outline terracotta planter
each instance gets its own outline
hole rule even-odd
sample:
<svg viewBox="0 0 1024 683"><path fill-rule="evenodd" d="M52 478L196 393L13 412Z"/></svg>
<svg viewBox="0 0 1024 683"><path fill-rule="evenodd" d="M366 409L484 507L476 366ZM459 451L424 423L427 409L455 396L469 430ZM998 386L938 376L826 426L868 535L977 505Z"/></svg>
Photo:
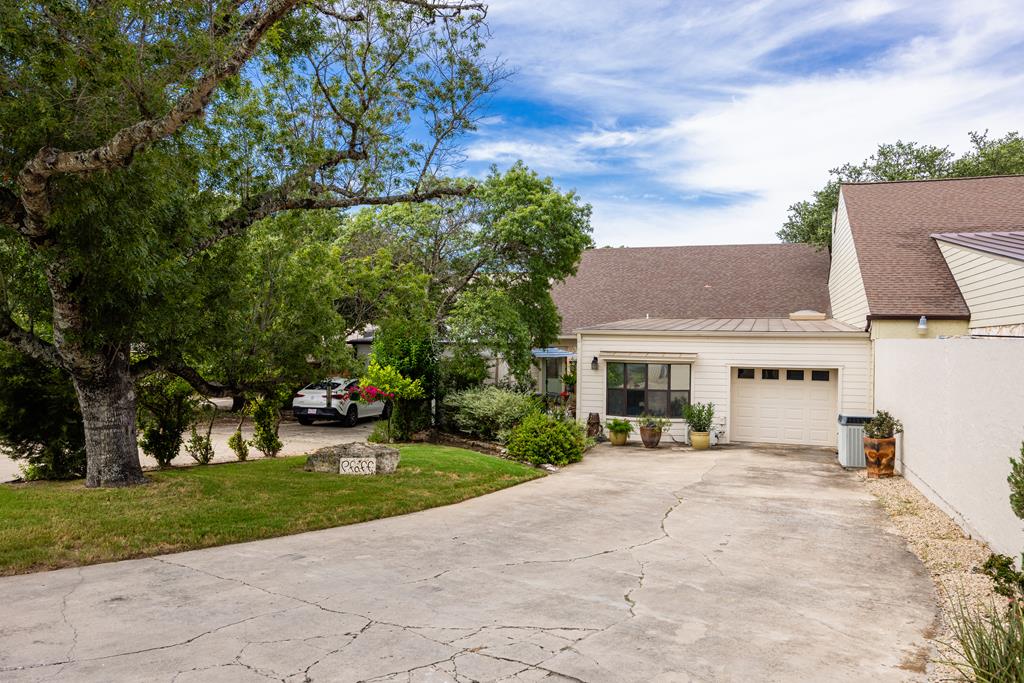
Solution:
<svg viewBox="0 0 1024 683"><path fill-rule="evenodd" d="M663 430L661 428L651 427L640 427L640 433L643 444L647 448L655 448L659 445Z"/></svg>
<svg viewBox="0 0 1024 683"><path fill-rule="evenodd" d="M866 462L868 478L888 478L893 476L895 460L895 437L883 438L873 438L865 436L863 440L863 445Z"/></svg>
<svg viewBox="0 0 1024 683"><path fill-rule="evenodd" d="M626 445L628 438L628 432L609 432L609 440L613 446L622 446Z"/></svg>
<svg viewBox="0 0 1024 683"><path fill-rule="evenodd" d="M690 438L691 446L696 450L702 450L710 448L710 432L696 432L690 431Z"/></svg>

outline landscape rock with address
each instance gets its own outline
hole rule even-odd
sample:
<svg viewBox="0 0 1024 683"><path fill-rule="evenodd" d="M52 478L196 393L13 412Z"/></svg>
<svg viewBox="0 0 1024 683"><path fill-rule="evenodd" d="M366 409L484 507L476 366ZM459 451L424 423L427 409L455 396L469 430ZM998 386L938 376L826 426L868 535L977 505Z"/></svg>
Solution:
<svg viewBox="0 0 1024 683"><path fill-rule="evenodd" d="M394 473L399 463L400 455L397 449L385 445L357 442L340 444L321 448L308 456L304 467L306 471L324 472L338 474L389 474ZM345 461L352 466L345 468L341 461Z"/></svg>

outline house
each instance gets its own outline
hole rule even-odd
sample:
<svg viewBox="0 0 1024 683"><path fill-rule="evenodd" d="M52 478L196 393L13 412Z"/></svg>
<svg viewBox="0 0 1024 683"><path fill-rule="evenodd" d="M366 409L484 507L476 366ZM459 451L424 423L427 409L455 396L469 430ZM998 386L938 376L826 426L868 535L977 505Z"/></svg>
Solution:
<svg viewBox="0 0 1024 683"><path fill-rule="evenodd" d="M870 331L872 338L930 337L981 333L1008 334L1024 323L1024 243L1024 175L978 178L847 184L842 186L834 224L832 266L829 284L833 312L835 319Z"/></svg>
<svg viewBox="0 0 1024 683"><path fill-rule="evenodd" d="M558 348L577 359L577 417L637 416L646 412L680 419L686 402L713 402L716 407L716 431L720 440L836 446L838 414L871 415L877 403L874 372L875 343L883 339L927 339L970 334L1019 334L1024 316L1024 176L843 185L835 218L832 253L796 244L594 249L585 253L577 275L554 288L552 295L564 320ZM549 355L538 360L547 386L556 373Z"/></svg>

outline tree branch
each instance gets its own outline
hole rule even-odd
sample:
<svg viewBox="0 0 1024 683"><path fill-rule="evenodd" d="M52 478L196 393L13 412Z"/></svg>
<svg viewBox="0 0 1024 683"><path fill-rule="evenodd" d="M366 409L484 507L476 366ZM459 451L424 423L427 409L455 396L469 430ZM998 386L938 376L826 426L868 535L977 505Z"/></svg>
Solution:
<svg viewBox="0 0 1024 683"><path fill-rule="evenodd" d="M426 191L377 196L353 195L339 197L333 196L314 196L302 198L290 198L282 196L280 190L271 191L259 196L247 206L241 207L217 224L217 228L213 235L197 243L185 253L185 258L191 258L213 246L223 240L240 234L254 223L277 213L289 210L342 209L360 206L377 206L404 203L420 203L448 196L464 196L472 192L473 186L442 186ZM342 188L326 188L339 193Z"/></svg>
<svg viewBox="0 0 1024 683"><path fill-rule="evenodd" d="M35 359L59 368L65 368L63 360L54 346L18 325L8 313L0 311L0 339L9 343L19 350Z"/></svg>
<svg viewBox="0 0 1024 683"><path fill-rule="evenodd" d="M206 380L199 371L185 363L180 357L171 359L156 357L148 357L132 365L133 376L138 377L161 370L168 372L179 377L188 383L194 390L207 397L218 397L222 398L233 397L242 393L247 390L255 390L255 387L230 386Z"/></svg>
<svg viewBox="0 0 1024 683"><path fill-rule="evenodd" d="M139 122L121 129L105 144L88 150L66 151L45 147L25 164L18 176L21 198L27 214L26 226L31 234L38 235L44 231L43 221L51 213L47 191L49 178L57 174L77 174L109 169L123 165L137 152L154 142L172 135L201 114L218 86L227 79L237 74L245 63L252 57L265 33L277 22L302 1L300 0L271 0L263 11L251 13L239 26L241 35L230 54L203 74L192 88L182 95L164 116Z"/></svg>

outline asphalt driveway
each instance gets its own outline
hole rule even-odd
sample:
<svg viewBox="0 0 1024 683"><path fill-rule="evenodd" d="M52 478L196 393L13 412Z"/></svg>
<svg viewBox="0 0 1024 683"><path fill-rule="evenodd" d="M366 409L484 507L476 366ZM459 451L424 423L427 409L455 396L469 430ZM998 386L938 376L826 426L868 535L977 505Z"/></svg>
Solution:
<svg viewBox="0 0 1024 683"><path fill-rule="evenodd" d="M581 464L546 478L449 507L374 522L277 539L147 559L0 579L0 680L15 681L419 681L920 681L926 634L936 616L930 578L859 483L819 451L731 449L708 452L598 448Z"/></svg>

